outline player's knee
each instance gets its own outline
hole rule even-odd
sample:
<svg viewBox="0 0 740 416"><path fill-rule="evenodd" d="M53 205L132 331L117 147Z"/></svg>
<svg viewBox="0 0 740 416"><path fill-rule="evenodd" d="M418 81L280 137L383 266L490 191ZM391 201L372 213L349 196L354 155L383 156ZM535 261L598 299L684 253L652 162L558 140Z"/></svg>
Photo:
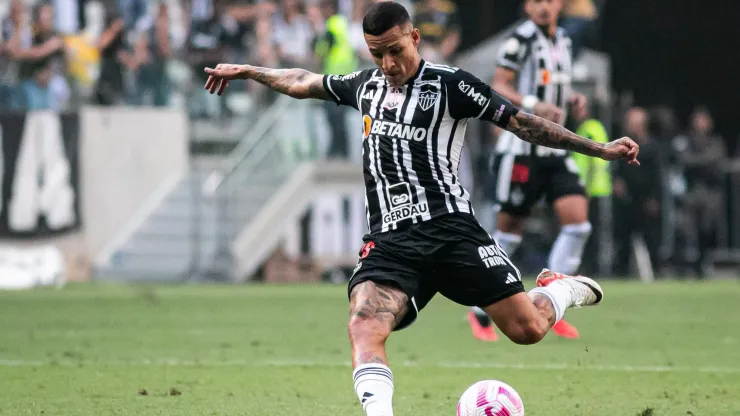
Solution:
<svg viewBox="0 0 740 416"><path fill-rule="evenodd" d="M500 232L506 233L512 235L522 235L524 231L524 226L525 226L527 217L524 215L515 215L503 212L499 212L497 215L496 224L496 230Z"/></svg>
<svg viewBox="0 0 740 416"><path fill-rule="evenodd" d="M543 339L549 330L549 326L546 320L544 319L533 319L520 322L506 334L509 339L516 344L525 345L529 345L537 343Z"/></svg>

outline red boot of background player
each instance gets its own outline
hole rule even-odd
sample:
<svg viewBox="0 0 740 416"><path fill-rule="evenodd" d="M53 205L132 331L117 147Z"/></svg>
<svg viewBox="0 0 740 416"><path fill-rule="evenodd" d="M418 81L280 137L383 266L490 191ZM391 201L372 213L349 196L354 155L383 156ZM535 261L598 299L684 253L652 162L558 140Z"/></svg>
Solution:
<svg viewBox="0 0 740 416"><path fill-rule="evenodd" d="M482 325L480 321L472 310L468 312L468 318L471 328L474 337L481 341L494 342L498 340L498 335L494 328L493 324L489 320L489 324L486 326Z"/></svg>
<svg viewBox="0 0 740 416"><path fill-rule="evenodd" d="M556 322L552 329L555 334L561 337L569 339L578 339L579 335L578 331L574 326L567 322L563 319L559 320L561 321Z"/></svg>

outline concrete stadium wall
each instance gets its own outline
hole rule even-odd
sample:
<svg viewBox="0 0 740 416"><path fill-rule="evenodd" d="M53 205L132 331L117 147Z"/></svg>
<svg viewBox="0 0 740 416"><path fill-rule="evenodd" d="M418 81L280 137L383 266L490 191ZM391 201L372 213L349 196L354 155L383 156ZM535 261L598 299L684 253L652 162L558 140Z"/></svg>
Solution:
<svg viewBox="0 0 740 416"><path fill-rule="evenodd" d="M129 229L144 205L163 190L163 186L184 176L188 168L188 123L186 115L182 111L170 109L99 108L84 108L80 115L80 157L83 230L87 254L92 260Z"/></svg>

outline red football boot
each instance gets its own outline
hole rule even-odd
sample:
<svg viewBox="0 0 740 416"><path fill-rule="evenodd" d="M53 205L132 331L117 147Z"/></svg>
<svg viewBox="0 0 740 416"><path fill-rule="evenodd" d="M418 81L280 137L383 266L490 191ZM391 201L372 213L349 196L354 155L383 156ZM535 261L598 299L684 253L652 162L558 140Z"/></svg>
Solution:
<svg viewBox="0 0 740 416"><path fill-rule="evenodd" d="M498 340L498 335L494 328L493 324L491 323L487 326L483 326L473 311L472 310L468 312L468 319L470 323L471 329L474 337L479 340L489 342L494 342Z"/></svg>

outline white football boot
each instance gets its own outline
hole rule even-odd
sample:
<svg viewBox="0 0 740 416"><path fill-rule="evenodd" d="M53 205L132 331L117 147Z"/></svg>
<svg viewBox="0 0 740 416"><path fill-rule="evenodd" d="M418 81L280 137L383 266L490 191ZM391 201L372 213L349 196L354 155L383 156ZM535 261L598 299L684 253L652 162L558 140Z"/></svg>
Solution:
<svg viewBox="0 0 740 416"><path fill-rule="evenodd" d="M539 287L547 286L556 281L567 285L570 289L572 295L573 303L569 307L578 308L585 306L590 306L599 304L602 300L604 295L603 290L597 282L585 276L571 276L560 273L557 273L545 268L538 276L535 283Z"/></svg>

